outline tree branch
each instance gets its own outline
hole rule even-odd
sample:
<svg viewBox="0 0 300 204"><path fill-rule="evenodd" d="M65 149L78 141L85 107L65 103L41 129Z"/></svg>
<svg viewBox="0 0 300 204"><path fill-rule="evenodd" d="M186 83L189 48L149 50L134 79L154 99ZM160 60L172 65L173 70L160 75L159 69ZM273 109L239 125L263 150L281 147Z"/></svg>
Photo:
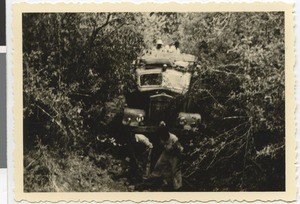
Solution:
<svg viewBox="0 0 300 204"><path fill-rule="evenodd" d="M116 28L104 36L100 42L96 44L99 45L97 44L101 45L107 36L109 36L114 32L121 28L122 27L126 25L130 25L126 23L124 23L120 25Z"/></svg>
<svg viewBox="0 0 300 204"><path fill-rule="evenodd" d="M60 122L59 122L45 110L43 108L36 104L37 107L49 117L54 121L52 122L55 122L63 131L67 136L67 132L66 129L62 126Z"/></svg>
<svg viewBox="0 0 300 204"><path fill-rule="evenodd" d="M238 141L239 140L243 139L246 134L247 138L248 141L249 129L246 133L239 137L238 137L235 139L227 143L226 143L220 147L220 149L215 153L214 157L210 163L207 167L206 170L208 170L214 163L217 157L222 150L226 147ZM239 150L242 148L240 147L238 150Z"/></svg>
<svg viewBox="0 0 300 204"><path fill-rule="evenodd" d="M90 38L89 42L89 46L92 46L94 41L95 41L96 37L100 30L107 26L110 22L111 24L110 17L111 19L111 14L110 12L107 16L106 20L104 24L95 29L94 30Z"/></svg>

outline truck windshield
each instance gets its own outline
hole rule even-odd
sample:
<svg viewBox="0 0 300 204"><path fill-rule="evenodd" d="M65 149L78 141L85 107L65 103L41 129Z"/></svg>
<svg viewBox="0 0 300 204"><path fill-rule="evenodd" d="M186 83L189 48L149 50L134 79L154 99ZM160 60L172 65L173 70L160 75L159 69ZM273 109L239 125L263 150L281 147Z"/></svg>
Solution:
<svg viewBox="0 0 300 204"><path fill-rule="evenodd" d="M145 74L140 76L140 80L141 86L154 85L161 85L162 83L162 74L160 73L157 73L153 74Z"/></svg>

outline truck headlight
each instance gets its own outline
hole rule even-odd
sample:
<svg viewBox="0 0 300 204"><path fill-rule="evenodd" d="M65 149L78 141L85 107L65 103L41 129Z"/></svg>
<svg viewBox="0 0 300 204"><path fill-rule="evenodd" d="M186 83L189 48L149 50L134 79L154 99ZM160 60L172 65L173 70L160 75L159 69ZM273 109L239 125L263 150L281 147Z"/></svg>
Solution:
<svg viewBox="0 0 300 204"><path fill-rule="evenodd" d="M186 121L185 117L180 117L179 120L179 124L183 126L184 125L187 123L187 119Z"/></svg>
<svg viewBox="0 0 300 204"><path fill-rule="evenodd" d="M128 125L131 123L131 119L132 118L128 117L125 122L127 126Z"/></svg>
<svg viewBox="0 0 300 204"><path fill-rule="evenodd" d="M141 114L140 114L136 117L136 121L140 123L140 122L144 121L144 116Z"/></svg>

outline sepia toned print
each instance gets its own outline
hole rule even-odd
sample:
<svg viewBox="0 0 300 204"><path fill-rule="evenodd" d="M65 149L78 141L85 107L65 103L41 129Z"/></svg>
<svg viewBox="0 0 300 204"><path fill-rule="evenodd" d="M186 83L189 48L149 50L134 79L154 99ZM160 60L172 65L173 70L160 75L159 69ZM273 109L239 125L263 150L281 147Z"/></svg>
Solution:
<svg viewBox="0 0 300 204"><path fill-rule="evenodd" d="M16 78L15 89L18 99L15 110L16 127L15 136L16 141L15 164L16 199L54 201L62 200L101 201L131 200L136 201L149 200L208 201L213 197L216 201L232 199L239 200L295 200L295 169L293 165L295 158L293 76L293 55L292 6L285 4L257 4L250 5L249 10L241 12L238 4L224 4L222 11L214 5L189 5L165 4L159 7L155 4L143 5L124 4L116 6L112 4L86 5L79 11L80 4L49 6L40 11L38 5L19 4L15 6L15 60L18 67L13 68Z"/></svg>

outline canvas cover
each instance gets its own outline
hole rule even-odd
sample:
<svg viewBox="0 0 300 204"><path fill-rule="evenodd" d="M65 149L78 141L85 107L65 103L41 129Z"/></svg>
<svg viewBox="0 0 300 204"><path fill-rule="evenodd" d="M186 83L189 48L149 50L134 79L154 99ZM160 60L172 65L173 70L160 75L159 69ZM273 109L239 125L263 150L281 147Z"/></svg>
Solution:
<svg viewBox="0 0 300 204"><path fill-rule="evenodd" d="M179 61L191 63L196 61L196 57L194 55L182 53L172 53L160 52L159 55L147 54L140 58L141 62L147 65L162 64L166 64L169 66L173 66L175 62Z"/></svg>
<svg viewBox="0 0 300 204"><path fill-rule="evenodd" d="M166 71L162 73L163 79L162 83L162 87L163 87L171 91L173 91L180 94L185 94L188 90L190 82L191 76L191 74L186 72L187 73L183 73L172 69L167 69Z"/></svg>

